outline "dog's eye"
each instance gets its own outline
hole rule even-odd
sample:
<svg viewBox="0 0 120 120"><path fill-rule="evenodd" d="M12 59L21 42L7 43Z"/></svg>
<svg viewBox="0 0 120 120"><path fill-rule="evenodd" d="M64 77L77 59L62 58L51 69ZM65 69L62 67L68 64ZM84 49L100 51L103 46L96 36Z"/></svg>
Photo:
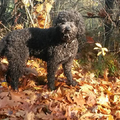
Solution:
<svg viewBox="0 0 120 120"><path fill-rule="evenodd" d="M65 24L65 22L62 22L62 24Z"/></svg>

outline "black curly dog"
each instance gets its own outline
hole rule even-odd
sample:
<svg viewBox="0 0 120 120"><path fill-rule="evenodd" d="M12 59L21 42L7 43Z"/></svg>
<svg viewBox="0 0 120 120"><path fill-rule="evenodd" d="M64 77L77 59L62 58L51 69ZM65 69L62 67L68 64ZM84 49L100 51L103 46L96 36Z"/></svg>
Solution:
<svg viewBox="0 0 120 120"><path fill-rule="evenodd" d="M51 90L55 90L54 80L55 82L55 74L59 65L62 64L64 71L65 76L67 77L68 83L70 85L75 85L75 82L73 82L72 77L71 70L71 66L74 58L75 58L78 48L78 42L77 38L79 31L79 29L74 21L69 21L71 22L67 22L56 24L57 25L48 29L32 28L28 28L20 30L16 30L10 33L3 38L0 42L0 55L2 56L6 56L8 60L9 64L7 73L6 74L6 79L7 81L11 86L14 90L18 90L18 87L19 79L22 75L23 74L26 67L26 63L30 55L34 57L39 58L47 62L47 73L48 71L47 77L48 81L48 85Z"/></svg>

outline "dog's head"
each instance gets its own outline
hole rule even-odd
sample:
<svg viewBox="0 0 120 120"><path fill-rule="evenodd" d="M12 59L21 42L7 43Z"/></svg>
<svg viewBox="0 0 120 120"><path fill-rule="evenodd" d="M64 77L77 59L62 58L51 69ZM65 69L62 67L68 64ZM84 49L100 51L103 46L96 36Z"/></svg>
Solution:
<svg viewBox="0 0 120 120"><path fill-rule="evenodd" d="M73 41L76 37L78 32L78 29L74 23L75 22L62 22L64 23L59 23L57 26L57 32L59 32L59 36L62 41L65 42L69 42Z"/></svg>
<svg viewBox="0 0 120 120"><path fill-rule="evenodd" d="M82 16L78 11L72 10L67 10L69 11L66 10L64 11L59 12L56 18L54 19L53 24L54 25L56 26L61 23L72 22L74 22L74 24L78 29L77 36L76 37L78 40L80 44L80 46L84 46L82 45L86 42L85 31L85 27L84 20Z"/></svg>

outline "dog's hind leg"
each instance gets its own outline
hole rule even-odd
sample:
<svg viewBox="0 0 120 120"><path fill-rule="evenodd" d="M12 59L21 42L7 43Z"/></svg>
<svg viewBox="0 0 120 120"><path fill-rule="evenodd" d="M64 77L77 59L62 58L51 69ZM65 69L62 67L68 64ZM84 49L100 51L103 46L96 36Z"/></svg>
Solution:
<svg viewBox="0 0 120 120"><path fill-rule="evenodd" d="M17 59L13 61L10 60L10 62L8 59L9 63L7 74L6 79L8 83L9 84L10 84L13 90L18 90L18 87L19 79L22 75L24 71L25 63L21 61L22 62L18 61L17 60Z"/></svg>
<svg viewBox="0 0 120 120"><path fill-rule="evenodd" d="M18 52L15 54L14 55L12 51L12 54L9 53L7 57L9 64L7 73L6 78L7 81L11 86L13 90L18 90L19 79L23 74L25 69L28 56L28 52L25 53L25 50L23 55L23 53L18 53Z"/></svg>

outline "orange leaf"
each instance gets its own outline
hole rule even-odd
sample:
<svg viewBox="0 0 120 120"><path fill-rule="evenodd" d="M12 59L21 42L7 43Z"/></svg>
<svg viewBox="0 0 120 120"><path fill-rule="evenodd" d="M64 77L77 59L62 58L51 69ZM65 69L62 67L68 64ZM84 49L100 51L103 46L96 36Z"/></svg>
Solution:
<svg viewBox="0 0 120 120"><path fill-rule="evenodd" d="M17 24L14 28L15 29L23 29L23 26L21 24Z"/></svg>
<svg viewBox="0 0 120 120"><path fill-rule="evenodd" d="M92 37L88 36L85 38L87 39L87 43L94 43L94 41Z"/></svg>
<svg viewBox="0 0 120 120"><path fill-rule="evenodd" d="M57 92L58 96L62 96L62 92L60 88L60 86L57 90Z"/></svg>
<svg viewBox="0 0 120 120"><path fill-rule="evenodd" d="M60 82L56 80L55 82L55 86L58 87L62 86L66 83L63 82Z"/></svg>
<svg viewBox="0 0 120 120"><path fill-rule="evenodd" d="M104 75L103 75L105 80L108 81L108 73L109 75L108 69L105 69L104 71Z"/></svg>
<svg viewBox="0 0 120 120"><path fill-rule="evenodd" d="M120 110L117 110L115 113L116 119L120 119Z"/></svg>
<svg viewBox="0 0 120 120"><path fill-rule="evenodd" d="M82 95L77 95L73 96L73 99L76 104L82 106L85 104L85 100Z"/></svg>
<svg viewBox="0 0 120 120"><path fill-rule="evenodd" d="M99 105L98 108L99 111L104 114L110 114L111 112L111 110L106 108L103 108L103 107Z"/></svg>
<svg viewBox="0 0 120 120"><path fill-rule="evenodd" d="M73 102L70 96L70 93L68 93L66 95L67 99L70 103L74 103Z"/></svg>
<svg viewBox="0 0 120 120"><path fill-rule="evenodd" d="M91 92L90 92L86 103L90 106L92 107L92 106L96 104L96 96Z"/></svg>
<svg viewBox="0 0 120 120"><path fill-rule="evenodd" d="M94 13L87 12L87 14L89 17L93 17L94 15Z"/></svg>

